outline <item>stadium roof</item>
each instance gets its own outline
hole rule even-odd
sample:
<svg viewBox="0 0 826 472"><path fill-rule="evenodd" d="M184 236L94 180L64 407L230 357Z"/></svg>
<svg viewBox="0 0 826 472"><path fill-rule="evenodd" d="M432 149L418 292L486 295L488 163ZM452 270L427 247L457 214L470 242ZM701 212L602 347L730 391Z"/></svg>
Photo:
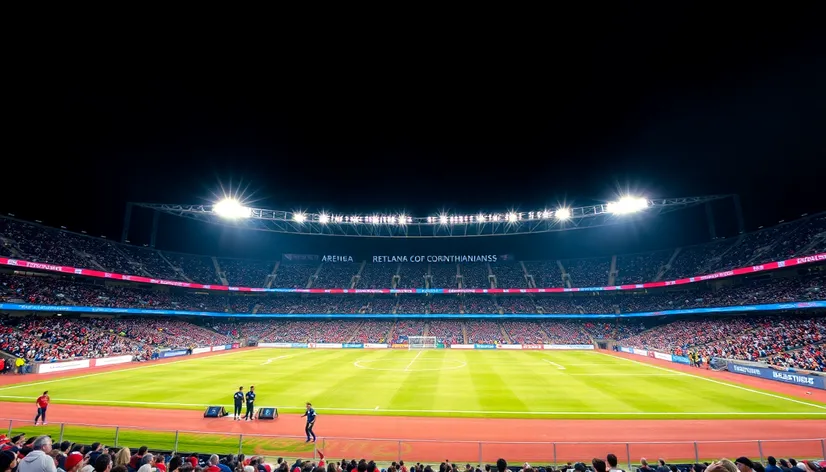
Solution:
<svg viewBox="0 0 826 472"><path fill-rule="evenodd" d="M580 207L541 208L524 211L517 209L490 213L482 212L474 214L438 213L426 216L413 216L402 213L339 214L322 212L313 213L298 211L274 210L248 207L235 200L225 200L209 205L160 204L150 203L130 203L130 205L149 209L158 212L214 224L268 232L333 236L397 238L450 238L512 235L564 231L605 226L621 223L631 214L649 217L729 198L737 198L733 195L712 195L710 196L652 199L636 197L624 197L614 202Z"/></svg>

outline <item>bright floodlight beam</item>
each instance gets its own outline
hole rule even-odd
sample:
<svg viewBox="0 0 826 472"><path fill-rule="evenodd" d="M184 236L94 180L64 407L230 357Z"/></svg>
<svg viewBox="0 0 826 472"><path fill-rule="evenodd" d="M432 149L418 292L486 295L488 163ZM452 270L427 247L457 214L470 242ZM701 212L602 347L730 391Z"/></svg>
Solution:
<svg viewBox="0 0 826 472"><path fill-rule="evenodd" d="M306 221L306 216L303 212L298 212L293 214L293 220L298 223L302 223Z"/></svg>
<svg viewBox="0 0 826 472"><path fill-rule="evenodd" d="M234 199L224 199L213 205L213 212L223 218L231 219L248 218L251 216L251 209L242 205L240 202Z"/></svg>
<svg viewBox="0 0 826 472"><path fill-rule="evenodd" d="M555 211L554 215L557 220L561 221L565 221L571 218L571 210L568 208L560 208Z"/></svg>
<svg viewBox="0 0 826 472"><path fill-rule="evenodd" d="M639 197L622 197L617 201L608 203L607 208L607 212L619 215L638 212L646 209L650 205L647 199Z"/></svg>

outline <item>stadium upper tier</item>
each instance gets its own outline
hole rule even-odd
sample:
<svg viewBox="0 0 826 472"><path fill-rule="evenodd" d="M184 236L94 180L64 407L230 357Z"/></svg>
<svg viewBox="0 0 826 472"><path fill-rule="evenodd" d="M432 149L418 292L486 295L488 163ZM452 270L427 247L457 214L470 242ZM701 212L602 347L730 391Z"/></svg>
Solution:
<svg viewBox="0 0 826 472"><path fill-rule="evenodd" d="M101 277L126 273L125 280L141 279L203 285L209 288L246 287L272 289L409 289L477 290L612 287L650 282L665 285L670 281L713 273L723 273L738 268L762 270L762 264L809 256L804 262L826 260L826 214L818 214L758 231L706 244L638 254L540 261L480 263L383 263L358 262L348 263L292 263L262 260L245 260L176 253L120 243L0 216L0 257L81 269L82 276L92 271Z"/></svg>
<svg viewBox="0 0 826 472"><path fill-rule="evenodd" d="M264 320L237 322L219 321L203 326L177 319L161 318L110 318L30 317L0 318L0 350L35 361L47 361L121 354L130 354L147 358L158 349L200 347L237 342L241 340L276 343L378 343L405 344L409 336L435 336L438 342L449 344L483 343L488 344L591 344L600 339L616 340L620 345L652 349L682 355L690 351L697 352L708 358L718 357L767 362L780 366L819 371L826 371L826 353L823 348L826 340L826 316L783 316L767 317L698 318L686 320L659 319L602 321L550 320L536 321L516 320L503 322L472 320L337 320L315 321Z"/></svg>
<svg viewBox="0 0 826 472"><path fill-rule="evenodd" d="M141 284L131 285L120 282L101 283L92 279L51 276L32 276L0 274L0 304L19 304L24 306L13 308L0 305L0 309L25 311L27 306L56 307L45 311L61 311L59 307L75 307L80 311L85 307L104 307L117 313L127 309L170 310L181 312L221 314L286 315L368 315L440 315L511 315L614 315L705 308L735 307L764 304L803 303L826 299L826 271L811 271L810 275L800 276L785 270L768 277L738 278L724 285L707 283L663 289L652 292L585 292L539 295L502 295L448 294L431 296L413 295L321 295L203 292Z"/></svg>

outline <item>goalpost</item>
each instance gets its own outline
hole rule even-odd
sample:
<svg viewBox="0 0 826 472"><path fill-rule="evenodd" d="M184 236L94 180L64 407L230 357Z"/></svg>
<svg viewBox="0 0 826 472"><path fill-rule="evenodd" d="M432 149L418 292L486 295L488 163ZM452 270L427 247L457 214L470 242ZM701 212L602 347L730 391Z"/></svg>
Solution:
<svg viewBox="0 0 826 472"><path fill-rule="evenodd" d="M428 349L437 349L437 338L433 336L408 336L408 342L409 350Z"/></svg>

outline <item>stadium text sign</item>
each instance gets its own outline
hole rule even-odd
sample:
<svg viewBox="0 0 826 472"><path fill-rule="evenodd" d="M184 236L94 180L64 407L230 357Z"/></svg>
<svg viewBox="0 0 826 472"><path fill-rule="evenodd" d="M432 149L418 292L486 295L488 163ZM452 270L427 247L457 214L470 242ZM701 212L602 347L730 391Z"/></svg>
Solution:
<svg viewBox="0 0 826 472"><path fill-rule="evenodd" d="M450 263L473 262L497 262L498 255L375 255L371 257L373 263L421 263L425 262L432 263Z"/></svg>
<svg viewBox="0 0 826 472"><path fill-rule="evenodd" d="M730 372L773 380L786 383L821 389L826 389L826 382L823 377L792 372L778 371L770 368L753 366L740 364L736 362L728 361L727 368Z"/></svg>

